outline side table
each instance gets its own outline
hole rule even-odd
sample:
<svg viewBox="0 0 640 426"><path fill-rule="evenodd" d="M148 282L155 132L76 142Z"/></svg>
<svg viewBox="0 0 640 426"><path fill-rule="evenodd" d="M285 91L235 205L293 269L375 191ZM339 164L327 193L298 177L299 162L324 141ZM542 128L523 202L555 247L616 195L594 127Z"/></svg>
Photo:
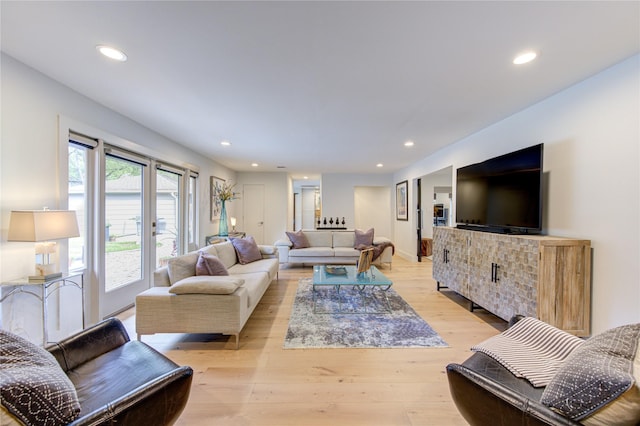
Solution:
<svg viewBox="0 0 640 426"><path fill-rule="evenodd" d="M71 286L78 288L81 292L82 306L82 327L85 328L84 311L84 288L83 271L66 273L59 277L40 282L30 282L27 277L0 283L0 290L9 289L5 294L0 293L0 304L14 295L20 293L29 294L40 300L42 307L43 347L49 343L48 338L48 314L47 301L50 295L64 287Z"/></svg>
<svg viewBox="0 0 640 426"><path fill-rule="evenodd" d="M217 242L219 242L227 240L230 238L243 238L247 235L246 234L245 232L237 231L235 232L229 232L227 236L221 236L217 234L213 235L206 236L205 239L205 244L208 245L214 244Z"/></svg>

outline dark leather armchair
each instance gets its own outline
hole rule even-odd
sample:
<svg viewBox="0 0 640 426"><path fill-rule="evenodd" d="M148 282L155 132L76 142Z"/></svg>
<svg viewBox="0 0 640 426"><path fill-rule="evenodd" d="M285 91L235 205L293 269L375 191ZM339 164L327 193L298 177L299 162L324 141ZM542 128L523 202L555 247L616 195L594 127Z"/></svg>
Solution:
<svg viewBox="0 0 640 426"><path fill-rule="evenodd" d="M190 367L181 367L144 343L130 340L125 328L119 320L112 318L103 321L81 332L47 348L54 356L76 388L81 406L80 416L71 425L169 425L175 422L186 405L189 395L193 372Z"/></svg>
<svg viewBox="0 0 640 426"><path fill-rule="evenodd" d="M460 413L471 426L538 426L543 425L576 426L581 424L558 414L539 402L545 387L534 388L526 379L515 377L510 371L497 361L483 353L476 352L461 364L454 363L447 365L446 369L451 395ZM516 314L509 322L509 328L524 317Z"/></svg>
<svg viewBox="0 0 640 426"><path fill-rule="evenodd" d="M534 388L527 380L516 377L497 361L482 353L476 353L461 364L449 364L446 368L451 395L460 413L471 426L512 426L567 425L576 426L581 424L558 414L539 402L545 388Z"/></svg>

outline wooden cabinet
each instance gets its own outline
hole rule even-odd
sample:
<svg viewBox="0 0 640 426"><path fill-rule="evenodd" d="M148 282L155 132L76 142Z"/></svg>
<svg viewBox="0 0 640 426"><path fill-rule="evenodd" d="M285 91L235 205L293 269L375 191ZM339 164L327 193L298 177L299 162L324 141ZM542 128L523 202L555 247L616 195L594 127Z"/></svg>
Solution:
<svg viewBox="0 0 640 426"><path fill-rule="evenodd" d="M532 316L578 336L588 336L590 332L590 295L591 289L590 264L591 260L590 241L556 237L494 234L438 226L434 229L433 276L439 287L446 286L483 308L506 320L517 314Z"/></svg>

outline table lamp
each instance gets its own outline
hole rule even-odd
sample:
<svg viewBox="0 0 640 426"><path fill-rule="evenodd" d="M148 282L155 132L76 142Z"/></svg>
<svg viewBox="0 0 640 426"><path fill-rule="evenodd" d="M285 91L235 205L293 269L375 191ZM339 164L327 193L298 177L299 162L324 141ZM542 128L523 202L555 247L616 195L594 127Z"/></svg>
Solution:
<svg viewBox="0 0 640 426"><path fill-rule="evenodd" d="M38 210L12 211L10 221L7 241L36 242L35 252L36 256L35 275L29 277L29 281L43 281L62 276L55 263L51 263L50 255L56 252L56 244L54 240L76 237L80 235L75 211L43 209L45 210Z"/></svg>
<svg viewBox="0 0 640 426"><path fill-rule="evenodd" d="M230 217L230 222L232 226L232 232L236 232L235 228L236 224L236 218L234 217Z"/></svg>

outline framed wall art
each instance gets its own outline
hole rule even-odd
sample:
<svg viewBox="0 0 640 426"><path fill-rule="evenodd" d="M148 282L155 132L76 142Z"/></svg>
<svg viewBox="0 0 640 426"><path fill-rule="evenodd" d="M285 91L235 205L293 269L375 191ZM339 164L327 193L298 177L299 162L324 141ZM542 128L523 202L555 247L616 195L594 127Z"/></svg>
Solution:
<svg viewBox="0 0 640 426"><path fill-rule="evenodd" d="M408 221L408 182L406 180L396 184L396 219L402 221Z"/></svg>
<svg viewBox="0 0 640 426"><path fill-rule="evenodd" d="M220 187L225 184L225 180L212 175L210 178L210 221L212 222L216 221L220 219L221 205L221 200L215 194L217 193L213 190L216 186Z"/></svg>

